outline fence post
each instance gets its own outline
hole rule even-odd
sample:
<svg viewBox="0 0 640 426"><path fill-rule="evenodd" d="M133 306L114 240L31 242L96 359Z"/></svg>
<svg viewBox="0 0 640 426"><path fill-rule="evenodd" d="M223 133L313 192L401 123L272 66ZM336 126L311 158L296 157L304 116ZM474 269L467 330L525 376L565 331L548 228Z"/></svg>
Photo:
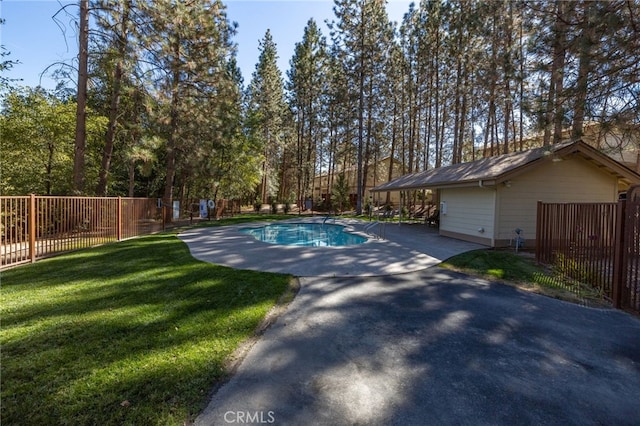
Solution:
<svg viewBox="0 0 640 426"><path fill-rule="evenodd" d="M117 237L117 241L121 241L122 239L122 197L118 195L117 200L117 206L116 221Z"/></svg>
<svg viewBox="0 0 640 426"><path fill-rule="evenodd" d="M626 213L626 200L618 200L614 241L614 253L612 293L613 308L622 308L622 295L624 284L624 278L625 274L624 267L624 233Z"/></svg>
<svg viewBox="0 0 640 426"><path fill-rule="evenodd" d="M30 194L28 227L29 225L29 258L33 264L36 260L37 253L36 240L36 232L37 234L36 225L36 198L35 194Z"/></svg>
<svg viewBox="0 0 640 426"><path fill-rule="evenodd" d="M536 237L535 235L536 243L536 259L537 263L541 263L541 243L542 239L541 237L542 233L541 228L542 230L542 222L541 224L542 216L542 201L539 200L537 203L536 232Z"/></svg>

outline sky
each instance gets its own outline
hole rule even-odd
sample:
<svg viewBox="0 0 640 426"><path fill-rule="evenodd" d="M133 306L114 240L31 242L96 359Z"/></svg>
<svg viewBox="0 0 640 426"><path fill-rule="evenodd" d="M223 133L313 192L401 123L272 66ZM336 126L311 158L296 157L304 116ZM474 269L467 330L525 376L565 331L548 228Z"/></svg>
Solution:
<svg viewBox="0 0 640 426"><path fill-rule="evenodd" d="M50 73L57 67L46 68L58 62L72 63L73 58L77 56L77 36L75 25L78 13L77 0L0 0L0 16L6 21L0 28L0 42L10 54L6 59L21 61L5 74L6 77L23 79L13 84L34 87L40 85L47 89L54 89L57 84ZM227 0L223 1L227 6L228 20L238 22L238 29L234 40L238 46L237 60L244 77L245 85L249 83L259 56L259 42L269 28L278 49L278 65L284 79L297 42L301 42L305 26L311 17L315 19L325 36L329 39L329 31L324 21L334 19L332 0ZM389 0L387 7L390 20L399 22L409 8L410 0ZM70 4L66 9L71 16L61 12L56 15L63 5Z"/></svg>

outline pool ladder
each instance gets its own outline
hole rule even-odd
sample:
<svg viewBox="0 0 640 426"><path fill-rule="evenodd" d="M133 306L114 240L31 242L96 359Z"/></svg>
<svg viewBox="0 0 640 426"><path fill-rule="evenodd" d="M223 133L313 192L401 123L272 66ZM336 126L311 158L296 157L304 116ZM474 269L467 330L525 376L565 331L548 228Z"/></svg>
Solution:
<svg viewBox="0 0 640 426"><path fill-rule="evenodd" d="M327 221L328 220L332 219L335 224L335 217L330 217L332 216L328 215L323 219L323 226Z"/></svg>
<svg viewBox="0 0 640 426"><path fill-rule="evenodd" d="M374 236L378 239L383 239L385 238L386 228L386 223L384 222L375 221L365 226L364 231L368 234ZM377 225L377 233L373 231L376 227Z"/></svg>

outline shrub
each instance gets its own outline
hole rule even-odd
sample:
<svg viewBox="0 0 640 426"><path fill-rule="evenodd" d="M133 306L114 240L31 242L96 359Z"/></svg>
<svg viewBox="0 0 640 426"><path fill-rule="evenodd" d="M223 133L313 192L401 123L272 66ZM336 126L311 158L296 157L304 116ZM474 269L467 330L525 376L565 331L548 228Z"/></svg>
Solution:
<svg viewBox="0 0 640 426"><path fill-rule="evenodd" d="M409 213L409 211L407 207L406 206L402 206L400 212L401 216L404 217L408 217Z"/></svg>

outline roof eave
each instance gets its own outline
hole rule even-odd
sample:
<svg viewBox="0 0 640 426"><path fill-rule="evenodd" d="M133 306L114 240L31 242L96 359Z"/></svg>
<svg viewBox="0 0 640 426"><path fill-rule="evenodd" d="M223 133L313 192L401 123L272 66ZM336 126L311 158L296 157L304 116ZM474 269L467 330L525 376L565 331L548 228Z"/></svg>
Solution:
<svg viewBox="0 0 640 426"><path fill-rule="evenodd" d="M589 160L594 161L614 175L619 179L631 183L640 183L640 174L627 167L627 166L611 158L607 155L603 153L583 142L581 142L574 145L570 145L561 149L560 149L555 153L559 156L567 156L573 154L579 153L583 155Z"/></svg>
<svg viewBox="0 0 640 426"><path fill-rule="evenodd" d="M423 185L395 187L383 187L385 188L378 187L368 190L375 193L380 192L414 191L432 189L458 188L469 187L487 187L494 186L499 182L495 179L482 179L478 180L475 180L447 182L437 182L427 185Z"/></svg>
<svg viewBox="0 0 640 426"><path fill-rule="evenodd" d="M455 181L433 182L405 186L400 183L386 187L373 188L370 192L383 192L406 191L429 189L435 189L486 186L494 186L527 172L533 167L578 153L582 154L586 159L592 161L616 177L622 182L629 184L640 183L640 175L631 169L598 151L581 140L545 147L544 155L538 155L526 162L516 167L506 170L499 174L490 176L478 177L472 180L462 181Z"/></svg>

